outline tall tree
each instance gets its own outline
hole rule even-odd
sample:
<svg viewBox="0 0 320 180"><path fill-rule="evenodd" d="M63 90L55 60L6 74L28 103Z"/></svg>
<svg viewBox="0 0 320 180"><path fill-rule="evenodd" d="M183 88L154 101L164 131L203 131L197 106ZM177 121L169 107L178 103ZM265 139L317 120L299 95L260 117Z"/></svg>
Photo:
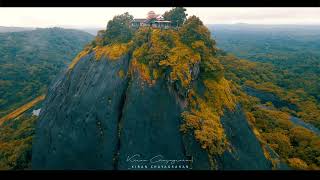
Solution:
<svg viewBox="0 0 320 180"><path fill-rule="evenodd" d="M215 45L215 41L211 38L211 34L209 30L208 29L199 18L195 16L192 16L188 18L182 26L179 31L181 38L182 42L186 44L186 45L190 45L195 42L198 41L203 41L204 45L210 49L210 50L214 50Z"/></svg>
<svg viewBox="0 0 320 180"><path fill-rule="evenodd" d="M119 15L115 16L112 20L109 21L107 25L107 29L105 33L105 44L108 44L116 42L123 43L125 43L129 41L132 37L133 36L133 32L131 28L130 29L130 24L134 17L127 12L126 13Z"/></svg>
<svg viewBox="0 0 320 180"><path fill-rule="evenodd" d="M167 20L172 21L172 25L178 27L182 25L186 19L188 15L187 13L186 15L186 9L182 7L177 7L175 8L174 8L169 11L165 12L163 16L165 20Z"/></svg>

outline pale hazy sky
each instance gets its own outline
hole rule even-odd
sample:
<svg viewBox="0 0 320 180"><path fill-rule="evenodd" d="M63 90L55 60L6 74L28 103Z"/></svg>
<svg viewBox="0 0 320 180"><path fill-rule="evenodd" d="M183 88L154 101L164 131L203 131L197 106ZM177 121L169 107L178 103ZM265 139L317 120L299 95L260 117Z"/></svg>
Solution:
<svg viewBox="0 0 320 180"><path fill-rule="evenodd" d="M108 21L115 15L121 14L125 12L128 12L137 18L144 18L149 10L154 10L159 15L172 8L116 8L111 8L0 8L0 26L49 27L57 26L64 27L105 27ZM239 23L262 24L320 24L320 8L187 8L187 13L190 15L195 15L201 18L202 21L206 24L226 24Z"/></svg>

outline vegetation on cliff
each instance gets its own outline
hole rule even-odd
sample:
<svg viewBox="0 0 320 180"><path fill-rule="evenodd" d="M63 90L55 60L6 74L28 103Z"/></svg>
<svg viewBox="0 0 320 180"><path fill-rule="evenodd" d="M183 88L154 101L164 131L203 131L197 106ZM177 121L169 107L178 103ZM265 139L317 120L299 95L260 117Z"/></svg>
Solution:
<svg viewBox="0 0 320 180"><path fill-rule="evenodd" d="M215 155L222 154L225 150L229 149L228 144L225 133L220 121L220 118L223 114L225 108L232 110L235 108L235 98L231 91L229 83L231 83L223 78L219 82L212 80L205 80L204 84L205 88L204 94L197 93L192 89L188 95L189 111L182 112L182 116L185 122L181 127L181 131L185 132L190 129L194 131L195 137L201 144L202 148L207 149L211 155Z"/></svg>
<svg viewBox="0 0 320 180"><path fill-rule="evenodd" d="M91 51L90 47L87 46L87 47L82 50L82 51L78 53L76 57L72 60L68 67L68 69L69 71L73 69L75 65L79 62L80 59L87 55L89 55L87 54Z"/></svg>
<svg viewBox="0 0 320 180"><path fill-rule="evenodd" d="M220 120L225 108L232 110L236 104L236 99L232 91L232 83L224 78L223 68L216 56L217 49L209 31L198 17L192 16L187 19L183 8L176 8L165 14L165 18L170 18L175 20L176 25L181 27L178 29L174 28L168 29L157 29L149 27L141 27L135 30L131 29L129 23L133 17L127 13L116 16L113 20L109 21L107 29L99 32L97 37L83 53L80 53L75 62L85 54L91 53L95 53L95 59L99 60L105 57L110 60L115 60L128 53L130 58L130 67L128 73L129 77L139 77L141 80L141 86L154 86L159 78L164 79L169 89L173 89L177 96L187 102L187 106L185 110L181 115L183 122L181 126L182 133L192 133L203 149L207 150L210 156L220 155L225 151L229 149L229 144ZM118 72L118 76L125 77L124 72ZM121 33L126 31L130 32L129 34ZM205 90L200 92L199 88Z"/></svg>
<svg viewBox="0 0 320 180"><path fill-rule="evenodd" d="M103 59L101 58L105 57L111 60L116 60L120 58L122 56L128 52L128 45L126 44L111 44L113 45L101 46L96 46L93 50L95 53L95 59L98 60Z"/></svg>

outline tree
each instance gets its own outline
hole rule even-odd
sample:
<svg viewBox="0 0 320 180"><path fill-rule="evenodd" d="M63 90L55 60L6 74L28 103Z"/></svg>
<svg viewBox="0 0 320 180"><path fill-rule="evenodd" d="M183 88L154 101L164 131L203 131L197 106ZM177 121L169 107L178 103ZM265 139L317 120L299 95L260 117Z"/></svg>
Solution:
<svg viewBox="0 0 320 180"><path fill-rule="evenodd" d="M169 11L165 12L163 16L165 20L172 21L172 25L176 27L180 27L185 21L188 15L185 11L186 11L186 9L182 7L176 7Z"/></svg>
<svg viewBox="0 0 320 180"><path fill-rule="evenodd" d="M216 58L211 57L207 59L206 59L200 63L201 76L203 79L207 79L220 80L223 76L224 78L224 69L222 65L220 63Z"/></svg>
<svg viewBox="0 0 320 180"><path fill-rule="evenodd" d="M108 22L106 32L105 31L104 45L113 43L117 42L118 43L126 43L131 40L131 39L133 35L133 31L130 27L130 23L132 22L133 18L134 17L127 12L126 13L119 15L115 16L113 19Z"/></svg>
<svg viewBox="0 0 320 180"><path fill-rule="evenodd" d="M208 29L199 18L195 16L192 16L188 18L180 29L179 31L181 38L182 42L187 45L193 45L191 44L197 41L203 41L205 46L210 50L212 51L216 51L215 45L215 41L211 38L211 34L209 30Z"/></svg>

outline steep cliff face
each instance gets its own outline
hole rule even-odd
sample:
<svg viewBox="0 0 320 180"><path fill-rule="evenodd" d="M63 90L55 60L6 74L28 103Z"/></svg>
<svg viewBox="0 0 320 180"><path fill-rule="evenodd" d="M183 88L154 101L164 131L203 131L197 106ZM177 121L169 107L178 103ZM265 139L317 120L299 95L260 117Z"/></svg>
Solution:
<svg viewBox="0 0 320 180"><path fill-rule="evenodd" d="M149 160L154 157L159 156L155 160L166 159L187 160L182 165L189 165L189 169L212 169L210 162L211 158L195 139L191 133L184 134L179 131L182 121L181 114L185 108L185 103L173 92L168 89L165 80L159 80L152 86L144 84L137 74L131 78L118 76L120 70L127 72L130 56L126 55L114 62L104 58L98 61L94 60L92 53L81 59L72 71L67 72L59 77L49 90L36 130L36 134L33 145L32 169L133 169L142 164L137 160ZM235 111L225 112L221 119L224 128L233 148L232 152L225 152L222 156L217 158L218 169L271 169L271 163L264 157L263 152L249 125L239 105ZM142 163L148 166L155 165L166 165L166 161L154 163L150 162Z"/></svg>
<svg viewBox="0 0 320 180"><path fill-rule="evenodd" d="M227 111L221 119L224 128L226 132L227 136L230 141L232 145L232 150L225 152L222 156L218 157L219 165L220 169L231 170L253 170L270 169L272 166L271 161L267 160L262 150L259 142L256 137L252 131L244 114L240 106L237 106L236 111Z"/></svg>
<svg viewBox="0 0 320 180"><path fill-rule="evenodd" d="M263 151L257 139L249 126L246 118L240 106L238 106L235 111L230 111L223 113L225 114L222 118L222 123L232 147L230 151L227 151L220 156L213 157L217 160L217 169L222 170L270 170L272 167L272 163L264 156ZM189 134L184 137L186 150L189 155L193 157L192 169L197 170L210 169L212 168L210 164L211 159L208 155L199 145L194 139L192 135Z"/></svg>
<svg viewBox="0 0 320 180"><path fill-rule="evenodd" d="M128 161L128 157L139 155L139 159L148 160L155 158L154 160L167 159L188 160L184 152L184 147L182 141L182 136L179 130L181 122L180 113L182 112L182 108L176 100L176 97L168 91L164 80L159 80L156 84L151 87L143 86L140 84L142 83L136 75L130 82L130 84L127 90L126 99L123 109L123 114L120 124L121 128L120 135L119 159L117 168L122 169L131 169L133 165L138 165L142 163L138 163L132 161ZM144 163L143 163L149 167L153 165L165 165L165 162L154 163L149 161ZM159 155L159 159L155 157Z"/></svg>
<svg viewBox="0 0 320 180"><path fill-rule="evenodd" d="M113 158L117 150L118 136L118 121L122 112L122 104L127 85L127 80L119 77L118 72L122 69L125 71L128 67L129 56L125 56L117 61L111 61L105 60L97 61L93 59L93 54L89 54L80 61L74 69L59 77L49 90L43 109L41 112L36 130L36 134L33 146L33 156L32 160L33 168L38 169L113 169Z"/></svg>

